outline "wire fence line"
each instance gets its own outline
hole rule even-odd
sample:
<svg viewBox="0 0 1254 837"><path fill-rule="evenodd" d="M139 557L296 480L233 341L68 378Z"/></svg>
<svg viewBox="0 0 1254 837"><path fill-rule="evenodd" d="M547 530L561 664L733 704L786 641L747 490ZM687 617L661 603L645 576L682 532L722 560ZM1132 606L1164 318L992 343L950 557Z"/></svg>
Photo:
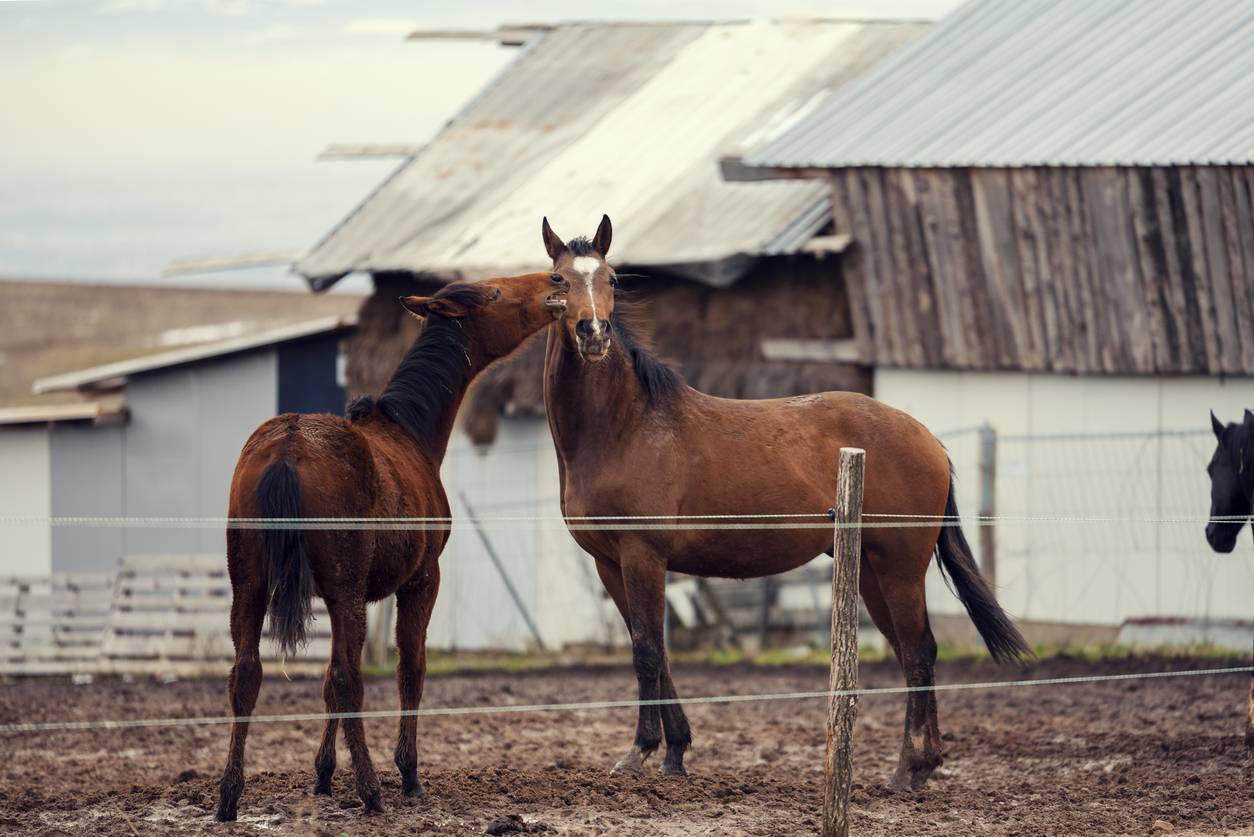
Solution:
<svg viewBox="0 0 1254 837"><path fill-rule="evenodd" d="M62 721L0 724L0 734L12 734L59 731L115 730L141 728L222 725L245 720L251 723L318 722L332 720L436 717L543 712L637 709L643 706L729 704L859 696L896 695L923 692L944 692L1068 685L1150 679L1230 675L1254 672L1254 665L1192 670L1162 671L1013 680L908 686L727 695L718 695L642 700L617 700L531 704L447 707L324 713L296 713L242 716L203 716L80 721Z"/></svg>
<svg viewBox="0 0 1254 837"><path fill-rule="evenodd" d="M865 513L861 522L835 523L830 512L675 515L624 515L569 517L549 515L511 515L486 517L320 518L251 518L120 516L0 516L0 526L48 526L56 528L205 529L261 530L266 529L303 530L425 530L447 531L461 525L520 528L520 524L560 524L563 529L588 530L782 529L899 528L972 525L977 527L1004 524L1056 524L1203 525L1211 523L1236 523L1248 521L1251 515L1163 515L1047 514L949 515L890 513Z"/></svg>

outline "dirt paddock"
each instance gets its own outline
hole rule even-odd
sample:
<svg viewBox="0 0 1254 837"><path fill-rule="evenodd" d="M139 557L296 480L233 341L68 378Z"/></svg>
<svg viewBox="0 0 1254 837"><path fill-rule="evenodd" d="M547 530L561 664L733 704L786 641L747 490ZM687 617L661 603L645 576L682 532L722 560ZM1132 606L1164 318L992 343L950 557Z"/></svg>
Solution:
<svg viewBox="0 0 1254 837"><path fill-rule="evenodd" d="M342 740L333 798L312 796L312 763L321 725L308 722L253 725L247 752L247 781L238 823L224 827L211 821L228 732L221 726L0 735L0 830L25 833L401 833L482 834L492 821L511 815L563 834L776 834L817 832L826 701L813 699L689 707L695 738L687 779L610 777L607 770L631 742L634 714L627 709L422 718L419 744L427 798L411 803L404 799L391 760L395 720L369 719L366 723L388 813L362 816ZM948 761L923 793L902 795L885 789L898 752L903 709L902 695L862 697L857 720L853 825L859 834L937 834L1150 833L1158 819L1170 823L1175 833L1254 833L1254 775L1240 739L1248 678L1233 675L941 693L938 699ZM225 699L221 680L103 682L74 687L63 679L29 679L0 684L0 722L223 714ZM634 694L634 676L624 667L440 676L429 680L424 706L519 704L627 698ZM679 666L674 673L682 695L742 694L825 689L824 669ZM1055 659L1026 670L1029 677L1216 667L1210 660L1140 659L1097 664ZM269 670L259 700L258 713L321 711L319 681L287 680ZM956 683L1025 676L987 663L942 664L938 681ZM396 707L393 682L378 677L368 684L367 709ZM863 664L864 686L900 685L894 665Z"/></svg>

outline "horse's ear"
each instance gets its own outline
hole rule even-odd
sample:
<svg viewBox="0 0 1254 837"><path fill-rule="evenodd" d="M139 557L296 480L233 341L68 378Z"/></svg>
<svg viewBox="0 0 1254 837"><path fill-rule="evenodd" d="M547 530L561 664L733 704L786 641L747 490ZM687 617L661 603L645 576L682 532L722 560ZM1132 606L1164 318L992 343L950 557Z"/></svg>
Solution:
<svg viewBox="0 0 1254 837"><path fill-rule="evenodd" d="M600 254L603 259L608 255L612 237L612 226L608 215L604 214L592 241L593 249Z"/></svg>
<svg viewBox="0 0 1254 837"><path fill-rule="evenodd" d="M1245 409L1244 412L1243 420L1246 425L1254 425L1254 413L1249 409Z"/></svg>
<svg viewBox="0 0 1254 837"><path fill-rule="evenodd" d="M424 319L431 314L437 314L444 317L453 319L465 317L469 314L470 308L455 299L444 297L403 296L399 298L402 306L418 319Z"/></svg>
<svg viewBox="0 0 1254 837"><path fill-rule="evenodd" d="M556 235L550 226L545 216L542 221L542 236L547 254L555 263L561 255L567 252L567 247L560 237Z"/></svg>
<svg viewBox="0 0 1254 837"><path fill-rule="evenodd" d="M432 298L419 296L400 296L399 301L404 308L415 317L421 320L427 316Z"/></svg>
<svg viewBox="0 0 1254 837"><path fill-rule="evenodd" d="M1217 418L1212 410L1210 413L1213 431L1217 439L1221 439L1224 428L1223 423Z"/></svg>

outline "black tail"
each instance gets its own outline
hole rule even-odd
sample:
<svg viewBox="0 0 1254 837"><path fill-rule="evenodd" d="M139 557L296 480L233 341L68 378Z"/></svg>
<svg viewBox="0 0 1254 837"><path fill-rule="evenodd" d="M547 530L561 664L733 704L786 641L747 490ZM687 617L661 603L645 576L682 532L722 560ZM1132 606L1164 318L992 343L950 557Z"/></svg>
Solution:
<svg viewBox="0 0 1254 837"><path fill-rule="evenodd" d="M281 526L261 529L262 549L267 582L270 637L276 641L282 654L291 655L307 643L307 626L312 619L311 602L313 587L302 529ZM268 465L257 486L257 500L262 518L292 520L301 516L301 498L298 474L292 464L280 460Z"/></svg>
<svg viewBox="0 0 1254 837"><path fill-rule="evenodd" d="M951 588L960 599L993 658L998 662L1017 661L1033 655L1026 641L1010 617L1003 611L975 562L971 549L960 527L954 493L952 474L945 511L946 519L937 541L936 550L943 576L947 572L952 580Z"/></svg>

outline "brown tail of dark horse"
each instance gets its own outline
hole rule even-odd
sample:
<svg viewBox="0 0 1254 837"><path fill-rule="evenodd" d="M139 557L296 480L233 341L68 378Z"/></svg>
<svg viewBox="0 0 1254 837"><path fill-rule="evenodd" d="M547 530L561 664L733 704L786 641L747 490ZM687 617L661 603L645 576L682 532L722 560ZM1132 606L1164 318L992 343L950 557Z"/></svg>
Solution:
<svg viewBox="0 0 1254 837"><path fill-rule="evenodd" d="M307 627L312 618L311 605L313 586L302 529L292 526L278 526L261 529L262 556L267 582L270 635L285 656L292 654L307 643ZM257 485L257 500L262 518L293 521L301 516L301 494L298 474L290 463L280 460L272 463L267 467Z"/></svg>
<svg viewBox="0 0 1254 837"><path fill-rule="evenodd" d="M982 575L973 557L971 549L960 526L954 491L954 481L951 473L950 488L945 510L945 521L937 541L936 551L942 574L947 573L952 581L952 589L961 601L994 660L1001 662L1018 661L1033 655L1026 641L1012 620L999 605L992 590Z"/></svg>

